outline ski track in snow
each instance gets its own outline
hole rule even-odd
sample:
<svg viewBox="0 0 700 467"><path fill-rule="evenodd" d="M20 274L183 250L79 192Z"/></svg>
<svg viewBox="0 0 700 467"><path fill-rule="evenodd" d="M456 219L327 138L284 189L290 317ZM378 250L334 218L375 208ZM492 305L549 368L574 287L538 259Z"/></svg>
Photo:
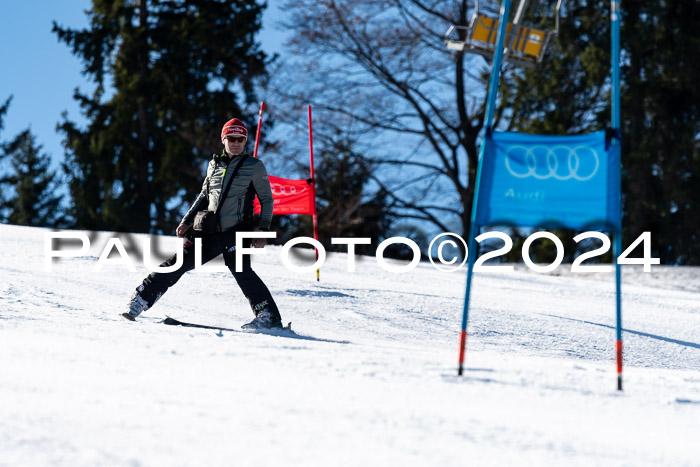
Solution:
<svg viewBox="0 0 700 467"><path fill-rule="evenodd" d="M267 246L266 255L253 257L254 268L265 281L297 336L222 331L162 325L166 314L183 321L236 329L253 315L230 273L191 272L134 324L119 317L131 293L148 272L139 262L136 273L109 264L100 272L92 271L111 233L93 234L89 254L53 262L53 272L44 272L44 229L0 225L0 466L9 465L225 465L376 466L551 465L700 465L700 268L655 267L649 275L634 267L623 268L624 392L615 391L615 298L613 274L570 274L565 264L551 275L536 274L518 266L514 273L476 273L474 279L465 376L456 377L457 348L466 273L439 272L427 263L404 275L382 271L371 257L357 261L357 273L346 272L346 254L329 254L318 283L314 275L288 272L279 261L280 247ZM175 238L163 237L160 251L174 251Z"/></svg>

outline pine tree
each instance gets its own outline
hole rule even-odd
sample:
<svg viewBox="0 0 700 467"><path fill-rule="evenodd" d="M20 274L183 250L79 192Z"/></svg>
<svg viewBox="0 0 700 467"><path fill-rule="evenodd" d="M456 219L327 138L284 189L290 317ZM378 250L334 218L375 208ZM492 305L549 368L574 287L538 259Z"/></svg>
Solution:
<svg viewBox="0 0 700 467"><path fill-rule="evenodd" d="M159 2L152 0L95 0L88 12L90 26L83 30L66 29L54 23L54 33L84 62L84 72L96 85L91 95L76 90L75 96L89 122L85 130L66 118L58 127L65 137L66 157L65 166L73 203L71 212L78 228L146 232L172 231L182 213L182 208L190 203L200 188L205 161L221 148L219 137L221 127L230 117L237 116L250 123L254 120L243 114L243 106L254 101L255 80L263 76L267 59L255 40L264 6L253 0L196 0Z"/></svg>
<svg viewBox="0 0 700 467"><path fill-rule="evenodd" d="M700 44L698 29L700 14L697 0L678 0L673 2L623 2L622 43L626 58L622 71L623 86L621 115L623 120L623 183L626 235L628 244L646 230L652 233L652 254L668 264L700 264L700 218L697 214L700 203L700 90L697 85L700 68L696 55Z"/></svg>
<svg viewBox="0 0 700 467"><path fill-rule="evenodd" d="M19 225L51 227L58 227L62 225L64 220L60 208L61 201L63 196L58 194L59 186L57 174L50 169L50 158L45 154L41 153L42 146L37 144L34 136L28 128L18 135L4 147L5 153L9 156L12 169L11 173L1 178L0 183L10 190L3 188L2 212L8 214L2 218L4 222ZM7 197L8 192L13 194Z"/></svg>
<svg viewBox="0 0 700 467"><path fill-rule="evenodd" d="M9 109L10 104L12 99L11 95L3 104L0 108L0 132L3 130L4 126L4 119L5 115ZM0 153L0 156L4 156L4 155Z"/></svg>
<svg viewBox="0 0 700 467"><path fill-rule="evenodd" d="M0 138L0 178L0 201L1 205L4 201L5 196L4 193L6 191L4 186L2 186L2 179L4 178L2 168L3 170L3 160L7 157L5 145ZM4 127L4 118L8 110L12 100L12 95L0 106L0 136ZM4 210L0 209L0 221L6 222L6 214Z"/></svg>

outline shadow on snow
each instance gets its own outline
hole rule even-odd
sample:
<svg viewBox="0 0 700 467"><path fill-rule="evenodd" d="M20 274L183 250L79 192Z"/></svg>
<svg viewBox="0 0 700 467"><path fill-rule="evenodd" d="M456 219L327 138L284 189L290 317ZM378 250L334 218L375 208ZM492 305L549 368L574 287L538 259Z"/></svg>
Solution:
<svg viewBox="0 0 700 467"><path fill-rule="evenodd" d="M661 336L643 332L626 329L623 328L623 332L650 338L693 348L700 349L700 344ZM616 329L614 326L583 320L572 318L540 313L541 315L572 321L593 325L610 329Z"/></svg>

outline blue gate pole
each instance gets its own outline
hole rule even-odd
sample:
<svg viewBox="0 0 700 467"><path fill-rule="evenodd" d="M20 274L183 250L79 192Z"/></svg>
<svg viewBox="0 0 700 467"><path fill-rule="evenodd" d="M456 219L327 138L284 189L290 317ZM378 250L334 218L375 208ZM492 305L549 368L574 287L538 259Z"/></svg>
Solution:
<svg viewBox="0 0 700 467"><path fill-rule="evenodd" d="M479 232L476 224L479 188L485 152L486 138L492 130L500 75L507 24L509 16L511 0L504 0L501 9L495 50L488 96L485 123L484 127L486 132L480 151L471 215L468 245L468 257L467 278L460 339L458 375L462 376L463 370L466 346L468 315L473 267L475 262L476 246L475 236Z"/></svg>
<svg viewBox="0 0 700 467"><path fill-rule="evenodd" d="M620 93L620 26L621 16L620 0L611 0L612 69L612 125L617 137L613 139L613 144L621 145ZM622 324L621 301L621 267L616 260L622 252L622 245L621 202L618 202L618 230L614 234L614 246L613 244L615 267L616 297L616 352L617 374L617 389L622 391L622 370L623 366L622 353ZM621 157L621 148L618 148L618 153Z"/></svg>

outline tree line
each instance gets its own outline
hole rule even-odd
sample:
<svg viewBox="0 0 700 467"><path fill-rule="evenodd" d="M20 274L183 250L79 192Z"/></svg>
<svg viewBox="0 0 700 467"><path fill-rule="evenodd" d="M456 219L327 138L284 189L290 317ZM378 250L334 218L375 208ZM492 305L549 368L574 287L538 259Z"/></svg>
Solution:
<svg viewBox="0 0 700 467"><path fill-rule="evenodd" d="M409 236L423 244L431 232L453 231L467 237L490 67L482 56L448 50L443 42L447 25L469 25L474 2L422 0L284 0L282 24L289 38L284 57L267 56L258 43L265 3L254 0L184 1L119 0L93 3L87 29L72 29L53 23L55 37L78 57L95 90L74 90L88 124L83 129L66 117L56 125L66 147L61 173L51 174L48 158L29 129L8 139L0 132L0 159L4 159L0 216L3 222L69 228L171 234L201 186L206 161L221 148L218 136L222 122L239 115L254 136L258 101L273 102L264 130L263 160L279 175L292 178L309 174L303 146L293 138L304 105L314 106L320 237L328 248L330 236L367 236L376 241L396 234ZM625 245L645 231L652 231L653 254L669 264L700 264L700 217L693 214L700 205L699 91L693 80L700 75L694 53L700 44L699 13L696 0L670 2L622 2L622 94L623 220ZM610 60L609 1L596 0L565 0L558 33L540 66L530 69L504 64L496 121L499 129L546 134L567 134L594 131L610 126ZM552 27L554 1L531 0L523 22L544 29ZM275 225L283 238L311 232L309 218L276 216ZM545 261L552 251L543 243L534 256ZM0 109L0 128L10 103L8 98ZM497 1L481 3L497 11Z"/></svg>

